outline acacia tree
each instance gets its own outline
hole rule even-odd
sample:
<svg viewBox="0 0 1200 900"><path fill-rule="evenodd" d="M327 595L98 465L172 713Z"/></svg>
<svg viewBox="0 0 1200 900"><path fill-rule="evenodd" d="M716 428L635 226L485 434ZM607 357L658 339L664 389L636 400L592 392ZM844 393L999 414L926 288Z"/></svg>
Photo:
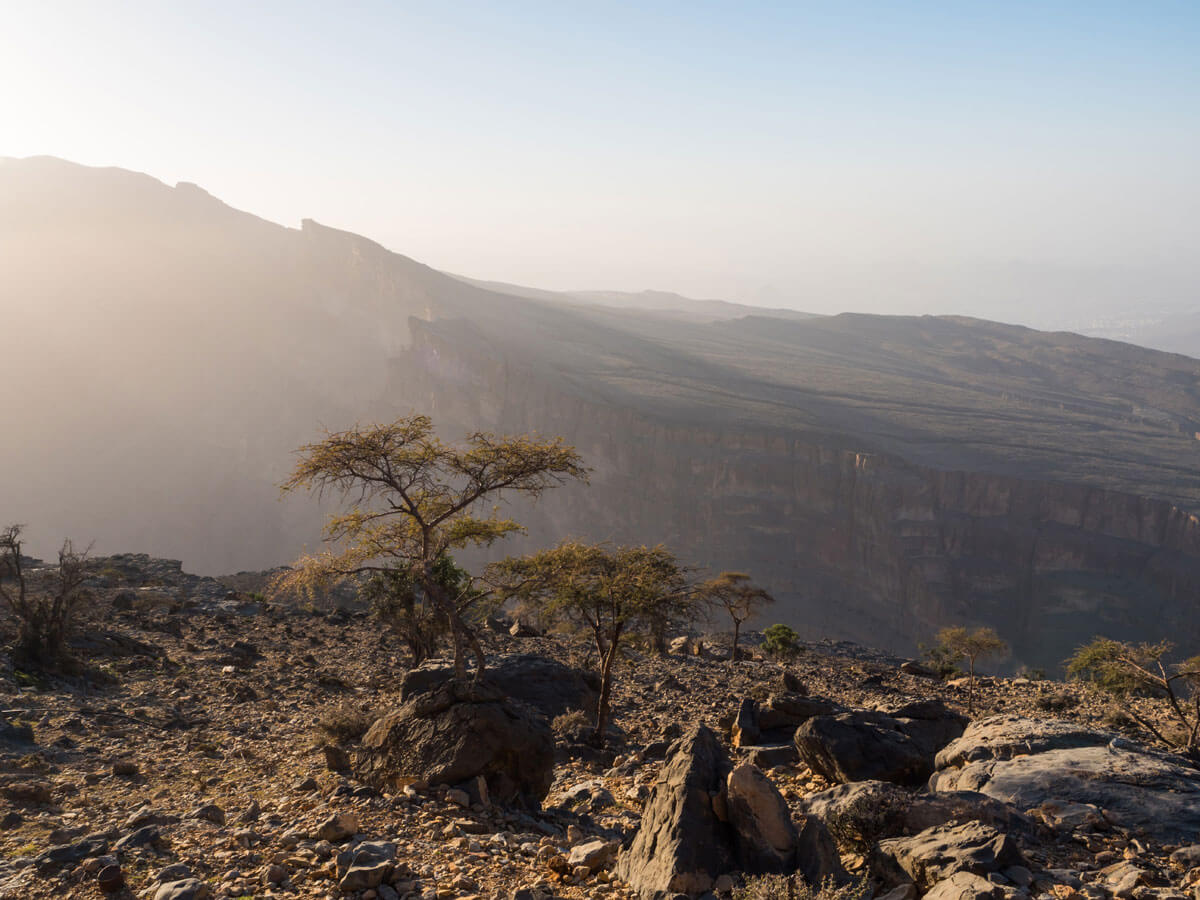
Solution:
<svg viewBox="0 0 1200 900"><path fill-rule="evenodd" d="M700 595L713 605L722 608L733 622L733 641L729 659L731 665L736 659L741 626L747 620L758 613L762 608L775 602L773 596L764 589L755 585L747 573L726 571L703 583L699 589Z"/></svg>
<svg viewBox="0 0 1200 900"><path fill-rule="evenodd" d="M70 540L65 540L59 551L57 566L40 569L35 573L26 570L22 552L22 525L11 525L0 531L0 596L18 621L18 632L15 650L18 656L36 664L53 664L62 658L74 616L80 603L90 598L90 592L83 586L88 574L88 550L77 551Z"/></svg>
<svg viewBox="0 0 1200 900"><path fill-rule="evenodd" d="M1090 680L1101 689L1117 697L1144 695L1164 701L1178 729L1176 734L1168 734L1128 704L1123 710L1165 745L1183 750L1193 755L1200 753L1200 655L1176 664L1167 663L1165 659L1174 647L1170 642L1134 644L1099 637L1079 648L1066 664L1068 677Z"/></svg>
<svg viewBox="0 0 1200 900"><path fill-rule="evenodd" d="M967 659L969 667L968 711L972 711L975 685L975 669L977 660L987 658L1004 657L1009 651L1009 646L992 627L979 627L971 631L961 625L941 629L937 636L938 644L934 651L943 659L953 661Z"/></svg>
<svg viewBox="0 0 1200 900"><path fill-rule="evenodd" d="M456 677L466 676L465 648L469 645L477 658L476 678L484 671L484 655L466 611L475 596L450 591L439 568L452 550L474 545L486 546L523 528L494 509L485 515L475 512L484 498L496 500L511 492L537 498L547 488L588 475L579 455L559 438L543 440L533 436L500 437L476 431L455 447L435 436L429 416L413 415L388 424L376 424L328 434L322 441L301 447L294 471L281 487L284 493L300 490L337 493L348 508L330 518L325 529L328 550L303 557L271 585L275 594L293 590L310 591L340 579L377 575L408 580L419 588L435 613L446 623L452 636Z"/></svg>
<svg viewBox="0 0 1200 900"><path fill-rule="evenodd" d="M640 629L653 630L655 623L698 602L696 591L688 579L688 573L665 547L613 547L568 540L557 547L519 558L509 558L489 567L488 578L508 597L521 598L546 625L561 624L590 633L597 652L601 684L595 722L595 738L602 746L611 712L611 695L615 665L623 639Z"/></svg>

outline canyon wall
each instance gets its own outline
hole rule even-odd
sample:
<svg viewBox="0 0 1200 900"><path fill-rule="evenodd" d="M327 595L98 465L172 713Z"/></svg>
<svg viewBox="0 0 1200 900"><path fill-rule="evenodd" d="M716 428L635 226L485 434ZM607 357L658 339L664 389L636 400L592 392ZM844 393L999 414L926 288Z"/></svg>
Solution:
<svg viewBox="0 0 1200 900"><path fill-rule="evenodd" d="M506 551L550 543L566 536L668 544L685 560L713 569L747 569L780 600L765 620L789 622L808 638L845 638L909 654L946 624L992 624L1015 650L1007 665L1054 669L1076 646L1098 634L1146 641L1169 637L1185 647L1200 637L1200 519L1167 502L1084 485L1039 481L983 472L942 471L908 462L896 455L861 452L838 436L737 429L644 416L634 407L591 395L585 387L494 356L470 354L418 328L413 350L396 361L389 398L430 411L449 433L480 427L564 435L595 469L589 485L558 489L518 515L531 526L528 538Z"/></svg>

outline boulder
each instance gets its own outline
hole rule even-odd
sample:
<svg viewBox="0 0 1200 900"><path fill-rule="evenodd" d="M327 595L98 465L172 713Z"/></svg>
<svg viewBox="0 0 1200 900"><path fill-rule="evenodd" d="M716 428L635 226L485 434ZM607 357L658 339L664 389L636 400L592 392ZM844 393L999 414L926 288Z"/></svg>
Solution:
<svg viewBox="0 0 1200 900"><path fill-rule="evenodd" d="M580 867L586 867L590 874L607 867L616 857L620 844L616 842L599 839L594 839L575 846L571 849L567 862L572 871Z"/></svg>
<svg viewBox="0 0 1200 900"><path fill-rule="evenodd" d="M995 884L987 879L968 872L958 872L934 885L924 896L924 900L996 900L1004 895L1002 890Z"/></svg>
<svg viewBox="0 0 1200 900"><path fill-rule="evenodd" d="M983 877L1013 866L1027 866L1026 861L1015 841L1007 835L978 821L951 826L935 826L910 837L888 839L880 842L876 851L875 868L885 882L898 883L910 879L922 890L928 890L941 881L961 872Z"/></svg>
<svg viewBox="0 0 1200 900"><path fill-rule="evenodd" d="M756 766L745 764L733 768L726 753L709 729L699 725L674 745L644 809L640 827L629 849L619 856L616 874L645 897L676 893L699 894L712 890L717 878L732 873L759 874L800 872L812 883L846 881L834 841L822 822L814 816L803 816L799 823L793 822L786 802L772 782Z"/></svg>
<svg viewBox="0 0 1200 900"><path fill-rule="evenodd" d="M799 693L788 692L771 695L759 708L757 723L765 743L779 740L790 740L796 728L809 719L819 716L832 715L842 711L843 707L832 701L817 697L809 697Z"/></svg>
<svg viewBox="0 0 1200 900"><path fill-rule="evenodd" d="M732 744L735 748L759 743L761 736L758 724L757 705L752 698L743 698L735 716L731 732Z"/></svg>
<svg viewBox="0 0 1200 900"><path fill-rule="evenodd" d="M741 749L745 752L745 761L756 766L761 769L769 769L779 766L786 766L795 765L799 760L799 754L794 744L790 742L784 743L743 746Z"/></svg>
<svg viewBox="0 0 1200 900"><path fill-rule="evenodd" d="M884 709L885 714L898 722L899 729L915 742L922 752L932 760L940 750L963 734L969 722L967 717L950 709L941 700L931 699L909 703L899 707Z"/></svg>
<svg viewBox="0 0 1200 900"><path fill-rule="evenodd" d="M196 878L189 878L159 885L153 895L153 900L207 900L211 895L208 885Z"/></svg>
<svg viewBox="0 0 1200 900"><path fill-rule="evenodd" d="M963 735L939 752L929 787L936 792L974 790L1023 809L1073 810L1088 806L1103 810L1105 818L1120 826L1141 831L1161 843L1190 842L1200 830L1200 773L1185 759L1106 732L1055 720L1035 720L1014 716L996 716L973 723Z"/></svg>
<svg viewBox="0 0 1200 900"><path fill-rule="evenodd" d="M338 854L335 861L339 888L342 892L347 893L375 888L390 878L394 870L397 850L396 844L389 842L372 842L366 841L358 844Z"/></svg>
<svg viewBox="0 0 1200 900"><path fill-rule="evenodd" d="M527 704L549 719L574 710L583 710L589 717L594 714L599 695L599 680L595 673L567 666L555 660L535 655L515 655L501 658L485 672L483 680L497 687L509 698ZM431 661L407 673L401 682L400 699L404 704L419 694L428 692L452 679L454 674L452 665L438 661Z"/></svg>
<svg viewBox="0 0 1200 900"><path fill-rule="evenodd" d="M545 719L528 706L510 699L495 683L469 684L452 679L427 692L416 694L401 707L377 720L363 737L354 768L356 776L379 789L396 790L417 780L430 784L457 784L483 776L491 802L539 807L553 781L554 737Z"/></svg>
<svg viewBox="0 0 1200 900"><path fill-rule="evenodd" d="M915 793L896 784L880 781L865 781L839 785L803 798L800 806L805 812L818 816L829 825L850 830L870 841L920 832L935 826L977 821L1010 833L1036 834L1036 825L1031 819L1009 804L976 792Z"/></svg>
<svg viewBox="0 0 1200 900"><path fill-rule="evenodd" d="M319 841L326 841L332 844L342 843L350 839L358 832L359 822L357 815L353 813L334 813L318 826L315 836Z"/></svg>
<svg viewBox="0 0 1200 900"><path fill-rule="evenodd" d="M727 806L729 823L734 827L735 850L739 862L745 871L757 873L789 873L795 870L798 835L786 801L772 782L755 765L743 764L733 769L727 777Z"/></svg>
<svg viewBox="0 0 1200 900"><path fill-rule="evenodd" d="M932 772L932 760L917 743L900 729L897 721L879 713L852 712L809 719L797 729L794 740L801 759L814 772L833 782L850 782L866 780L878 780L914 785L922 783Z"/></svg>
<svg viewBox="0 0 1200 900"><path fill-rule="evenodd" d="M793 820L787 803L773 783L754 766L743 763L728 775L726 803L729 821L734 829L734 850L741 871L751 874L789 874L799 871L810 884L845 883L848 877L841 864L836 844L824 824L815 816L803 816L799 826Z"/></svg>
<svg viewBox="0 0 1200 900"><path fill-rule="evenodd" d="M630 847L620 855L617 865L617 875L642 896L653 896L657 893L702 893L710 890L716 877L734 869L732 827L717 816L713 800L723 794L725 779L732 768L728 756L711 730L698 724L684 737L674 744L644 810L640 826Z"/></svg>

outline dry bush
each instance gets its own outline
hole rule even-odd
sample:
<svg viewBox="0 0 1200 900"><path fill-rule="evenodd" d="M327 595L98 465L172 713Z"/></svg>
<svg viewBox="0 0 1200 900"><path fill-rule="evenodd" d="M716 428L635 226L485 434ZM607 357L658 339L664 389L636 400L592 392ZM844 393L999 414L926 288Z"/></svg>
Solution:
<svg viewBox="0 0 1200 900"><path fill-rule="evenodd" d="M800 875L784 876L779 874L749 877L744 886L734 890L733 900L866 900L870 895L870 888L865 879L854 880L845 885L839 886L832 879L828 879L819 886L810 886Z"/></svg>
<svg viewBox="0 0 1200 900"><path fill-rule="evenodd" d="M372 712L345 701L340 703L329 705L322 710L317 719L317 727L336 742L343 743L360 740L378 717Z"/></svg>

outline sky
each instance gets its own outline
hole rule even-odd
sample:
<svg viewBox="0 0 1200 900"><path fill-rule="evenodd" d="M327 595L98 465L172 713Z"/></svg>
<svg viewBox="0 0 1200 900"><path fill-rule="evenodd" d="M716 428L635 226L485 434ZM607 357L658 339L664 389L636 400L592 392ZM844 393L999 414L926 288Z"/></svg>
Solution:
<svg viewBox="0 0 1200 900"><path fill-rule="evenodd" d="M1200 4L1193 2L710 3L458 2L422 3L0 2L0 156L54 155L82 163L140 170L170 183L193 181L233 206L293 227L304 217L366 235L395 250L449 272L552 289L664 290L817 311L962 312L1034 324L1200 305L1200 227Z"/></svg>

